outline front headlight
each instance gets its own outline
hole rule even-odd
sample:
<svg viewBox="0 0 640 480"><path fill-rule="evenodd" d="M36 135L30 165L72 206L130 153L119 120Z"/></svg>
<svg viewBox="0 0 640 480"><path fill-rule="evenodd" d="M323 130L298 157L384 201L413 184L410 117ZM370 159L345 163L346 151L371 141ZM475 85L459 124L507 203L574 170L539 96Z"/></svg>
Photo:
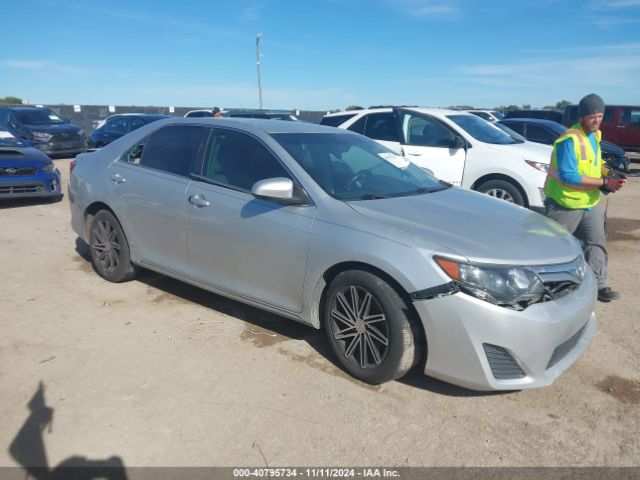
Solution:
<svg viewBox="0 0 640 480"><path fill-rule="evenodd" d="M49 173L54 171L55 166L53 162L46 164L40 168L41 172Z"/></svg>
<svg viewBox="0 0 640 480"><path fill-rule="evenodd" d="M535 162L536 161L526 160L525 158L525 162L529 165L536 169L545 173L547 173L549 169L549 163Z"/></svg>
<svg viewBox="0 0 640 480"><path fill-rule="evenodd" d="M35 131L33 132L32 132L34 137L39 140L48 141L52 136L51 134L44 132L39 132Z"/></svg>
<svg viewBox="0 0 640 480"><path fill-rule="evenodd" d="M84 136L85 132L82 128L78 133L78 134L80 137Z"/></svg>
<svg viewBox="0 0 640 480"><path fill-rule="evenodd" d="M464 292L494 304L518 310L522 310L531 304L536 303L542 299L545 293L545 288L539 276L531 270L524 267L514 266L500 266L475 264L437 257L436 262L458 286Z"/></svg>

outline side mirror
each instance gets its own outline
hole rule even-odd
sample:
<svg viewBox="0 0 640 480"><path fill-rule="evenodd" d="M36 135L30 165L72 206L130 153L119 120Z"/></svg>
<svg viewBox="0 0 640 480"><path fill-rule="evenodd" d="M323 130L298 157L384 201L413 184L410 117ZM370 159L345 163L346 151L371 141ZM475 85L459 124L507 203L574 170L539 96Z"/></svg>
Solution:
<svg viewBox="0 0 640 480"><path fill-rule="evenodd" d="M452 140L451 144L451 148L454 149L466 148L467 144L464 138L458 135L457 134L453 140Z"/></svg>
<svg viewBox="0 0 640 480"><path fill-rule="evenodd" d="M308 200L305 194L298 194L294 195L294 185L292 179L281 177L278 177L261 180L254 184L251 191L253 195L259 198L269 199L290 204L305 204Z"/></svg>

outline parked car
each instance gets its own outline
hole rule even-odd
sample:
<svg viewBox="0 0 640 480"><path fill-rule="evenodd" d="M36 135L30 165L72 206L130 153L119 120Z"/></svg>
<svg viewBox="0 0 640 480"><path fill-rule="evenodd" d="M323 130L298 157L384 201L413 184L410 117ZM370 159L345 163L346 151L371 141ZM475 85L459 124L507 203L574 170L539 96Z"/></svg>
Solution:
<svg viewBox="0 0 640 480"><path fill-rule="evenodd" d="M168 115L136 113L115 114L105 119L104 123L93 130L89 137L88 147L93 149L103 147L118 138L149 123L162 119L171 117Z"/></svg>
<svg viewBox="0 0 640 480"><path fill-rule="evenodd" d="M518 110L510 111L506 113L504 119L515 118L533 118L551 120L557 122L562 122L563 112L559 110L545 109L522 109Z"/></svg>
<svg viewBox="0 0 640 480"><path fill-rule="evenodd" d="M223 112L223 116L229 117L240 118L274 119L290 121L299 121L299 119L292 114L291 111L285 110L230 110Z"/></svg>
<svg viewBox="0 0 640 480"><path fill-rule="evenodd" d="M505 125L523 136L528 140L534 142L549 145L553 145L556 139L563 135L567 128L563 125L549 120L533 119L514 119L501 120L499 124ZM602 140L601 145L602 157L606 164L615 169L627 172L629 171L629 159L626 155L624 150L615 144Z"/></svg>
<svg viewBox="0 0 640 480"><path fill-rule="evenodd" d="M640 106L618 105L606 105L603 120L601 127L603 138L616 144L628 151L640 152ZM571 126L578 122L578 105L570 105L565 108L562 123L567 126Z"/></svg>
<svg viewBox="0 0 640 480"><path fill-rule="evenodd" d="M333 125L366 135L400 154L404 155L419 166L430 169L436 177L454 185L488 194L519 205L537 209L543 209L543 189L552 149L547 146L517 140L489 122L467 112L444 109L403 107L360 110L356 112L343 112L323 117L322 124Z"/></svg>
<svg viewBox="0 0 640 480"><path fill-rule="evenodd" d="M56 201L62 198L60 183L60 173L50 158L40 150L33 147L30 142L17 137L8 129L0 126L0 199L34 197L46 198Z"/></svg>
<svg viewBox="0 0 640 480"><path fill-rule="evenodd" d="M95 272L111 282L132 280L140 266L324 330L336 358L345 371L366 382L379 384L402 376L419 363L426 374L465 387L480 390L512 390L549 385L583 353L595 332L596 279L584 260L579 242L561 226L541 215L477 193L450 187L378 143L348 131L301 122L174 118L147 125L93 153L79 156L70 176L69 193L73 229L89 244Z"/></svg>
<svg viewBox="0 0 640 480"><path fill-rule="evenodd" d="M47 108L31 106L0 106L0 125L9 127L18 133L21 138L31 141L36 147L48 155L73 156L84 151L86 147L86 136L84 130L80 127L71 123L67 120L60 117L56 112Z"/></svg>
<svg viewBox="0 0 640 480"><path fill-rule="evenodd" d="M183 116L186 118L194 118L211 117L215 117L215 116L212 110L203 109L201 110L193 110L188 112Z"/></svg>
<svg viewBox="0 0 640 480"><path fill-rule="evenodd" d="M467 110L467 112L471 113L484 119L488 121L495 122L501 120L506 116L501 112L493 110Z"/></svg>

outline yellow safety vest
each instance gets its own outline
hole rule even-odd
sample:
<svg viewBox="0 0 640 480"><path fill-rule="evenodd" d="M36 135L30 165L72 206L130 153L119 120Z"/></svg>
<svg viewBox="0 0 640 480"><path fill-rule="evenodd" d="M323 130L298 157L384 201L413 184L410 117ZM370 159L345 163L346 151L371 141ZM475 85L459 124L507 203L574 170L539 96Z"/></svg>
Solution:
<svg viewBox="0 0 640 480"><path fill-rule="evenodd" d="M591 143L579 124L575 124L554 142L552 157L544 188L545 195L564 207L572 209L581 209L593 207L600 201L600 191L598 187L569 185L560 180L557 162L557 145L568 138L572 139L576 157L578 161L577 173L584 176L600 178L603 164L600 147L601 133L598 129L596 133L596 151L594 151Z"/></svg>

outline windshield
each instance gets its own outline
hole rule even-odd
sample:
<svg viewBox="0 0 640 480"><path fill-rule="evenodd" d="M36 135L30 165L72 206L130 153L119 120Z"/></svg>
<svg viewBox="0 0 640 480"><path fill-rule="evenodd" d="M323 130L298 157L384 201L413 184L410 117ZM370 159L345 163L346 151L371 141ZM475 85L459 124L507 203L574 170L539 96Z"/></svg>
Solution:
<svg viewBox="0 0 640 480"><path fill-rule="evenodd" d="M473 115L448 115L447 118L454 122L474 138L484 143L497 144L509 144L520 143L504 131L490 123Z"/></svg>
<svg viewBox="0 0 640 480"><path fill-rule="evenodd" d="M328 194L340 200L364 200L422 194L442 190L449 187L403 157L399 156L376 142L360 135L339 133L287 133L272 135L318 184Z"/></svg>
<svg viewBox="0 0 640 480"><path fill-rule="evenodd" d="M27 110L16 110L15 113L21 123L29 125L39 125L60 124L65 123L56 113L48 109L31 109Z"/></svg>

